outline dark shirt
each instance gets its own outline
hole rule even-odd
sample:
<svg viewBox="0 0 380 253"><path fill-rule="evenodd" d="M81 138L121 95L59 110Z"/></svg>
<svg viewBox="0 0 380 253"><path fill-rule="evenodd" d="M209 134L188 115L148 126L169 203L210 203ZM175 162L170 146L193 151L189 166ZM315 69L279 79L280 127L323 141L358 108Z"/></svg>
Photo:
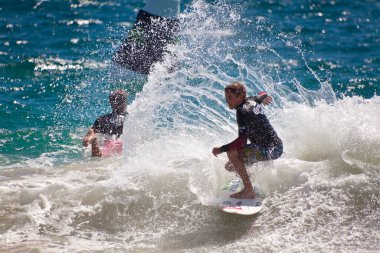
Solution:
<svg viewBox="0 0 380 253"><path fill-rule="evenodd" d="M123 124L127 114L129 114L127 112L120 114L112 113L100 116L101 117L97 118L92 127L93 128L95 133L99 133L111 135L116 135L117 139L123 132Z"/></svg>
<svg viewBox="0 0 380 253"><path fill-rule="evenodd" d="M255 96L246 98L238 108L236 114L239 131L239 136L237 139L230 143L221 147L221 151L223 152L235 149L239 149L244 147L246 144L248 138L251 143L263 147L273 147L277 145L282 143L281 139L280 139L267 118L263 111L261 103L262 101Z"/></svg>
<svg viewBox="0 0 380 253"><path fill-rule="evenodd" d="M262 108L261 101L257 101L256 97L250 97L245 99L243 103L239 106L236 113L237 117L237 121L239 128L239 135L243 134L247 135L251 143L264 147L272 147L282 143L281 139L280 139L272 126L264 113Z"/></svg>

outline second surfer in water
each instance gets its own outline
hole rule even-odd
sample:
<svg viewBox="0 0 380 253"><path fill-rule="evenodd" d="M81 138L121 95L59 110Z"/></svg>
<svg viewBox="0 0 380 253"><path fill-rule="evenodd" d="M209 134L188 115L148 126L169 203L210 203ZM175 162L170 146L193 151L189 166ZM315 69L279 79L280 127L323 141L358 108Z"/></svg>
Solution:
<svg viewBox="0 0 380 253"><path fill-rule="evenodd" d="M110 152L121 152L122 144L119 138L123 131L123 124L125 119L127 115L127 92L119 89L110 93L109 97L109 101L112 108L112 112L108 114L98 117L83 139L83 144L86 148L91 143L92 151L92 156L104 156L108 155L106 151L110 150ZM99 147L97 140L97 134L104 134L106 137L103 150Z"/></svg>

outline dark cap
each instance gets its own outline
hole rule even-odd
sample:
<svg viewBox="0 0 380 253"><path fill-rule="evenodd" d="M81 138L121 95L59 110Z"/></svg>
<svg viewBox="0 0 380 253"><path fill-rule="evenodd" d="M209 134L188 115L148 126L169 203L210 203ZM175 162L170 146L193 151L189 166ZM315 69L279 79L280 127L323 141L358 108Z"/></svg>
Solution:
<svg viewBox="0 0 380 253"><path fill-rule="evenodd" d="M128 94L126 91L119 89L110 93L110 94L108 97L109 100L112 108L114 109L112 110L124 110L121 108L125 108L126 107Z"/></svg>
<svg viewBox="0 0 380 253"><path fill-rule="evenodd" d="M110 93L109 98L109 100L111 104L118 103L126 102L128 94L126 91L119 89Z"/></svg>

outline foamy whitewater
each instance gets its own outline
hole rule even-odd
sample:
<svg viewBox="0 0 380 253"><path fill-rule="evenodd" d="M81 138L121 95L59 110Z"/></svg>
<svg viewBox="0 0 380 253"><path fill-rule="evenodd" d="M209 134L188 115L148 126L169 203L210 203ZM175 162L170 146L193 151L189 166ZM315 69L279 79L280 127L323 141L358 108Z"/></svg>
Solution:
<svg viewBox="0 0 380 253"><path fill-rule="evenodd" d="M1 155L0 184L0 252L378 252L380 248L379 210L380 170L380 99L377 95L367 99L357 96L337 98L331 86L329 75L309 65L305 52L297 38L281 34L259 17L251 20L242 16L240 7L221 3L212 4L202 1L193 1L181 15L180 43L170 46L168 55L144 82L144 86L131 100L122 138L125 148L122 156L91 160L89 150L81 147L81 140L88 126L79 126L69 134L76 144L59 146L61 150L43 153L37 157L11 162L11 158ZM223 87L236 79L246 84L251 96L265 89L274 99L274 103L266 108L266 114L284 143L284 155L277 160L259 163L248 168L254 183L266 194L263 211L259 215L245 217L221 212L217 205L219 190L234 175L223 170L227 158L225 154L214 157L211 152L212 148L232 141L237 135L235 112L228 109L224 99ZM128 81L139 77L108 62L102 63L88 60L78 65L93 70L100 68L106 82ZM71 98L68 94L58 111L66 111L75 108L85 116L87 101L82 102L82 108L68 102ZM39 60L37 71L53 66ZM304 70L302 79L292 71L300 68ZM76 62L64 62L62 68L76 66ZM242 18L251 31L240 29ZM92 80L82 80L81 86L88 87ZM286 50L276 49L281 44Z"/></svg>

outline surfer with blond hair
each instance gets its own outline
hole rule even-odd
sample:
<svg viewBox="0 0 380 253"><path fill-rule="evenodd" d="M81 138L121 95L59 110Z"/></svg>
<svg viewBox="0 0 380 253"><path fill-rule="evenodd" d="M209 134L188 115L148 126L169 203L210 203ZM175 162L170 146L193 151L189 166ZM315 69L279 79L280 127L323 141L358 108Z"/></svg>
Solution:
<svg viewBox="0 0 380 253"><path fill-rule="evenodd" d="M257 96L247 97L245 86L241 83L235 82L226 86L224 90L225 94L225 98L229 108L236 110L236 115L239 133L238 138L228 144L218 147L213 148L212 153L216 156L226 151L229 160L226 164L225 168L229 171L235 171L243 181L244 187L242 191L233 194L229 197L236 198L255 198L255 194L253 187L246 169L246 165L250 165L258 161L276 159L282 155L283 151L283 146L282 141L278 136L276 132L263 112L262 105L267 105L272 103L272 98L265 92L260 92ZM249 144L246 143L249 139Z"/></svg>

